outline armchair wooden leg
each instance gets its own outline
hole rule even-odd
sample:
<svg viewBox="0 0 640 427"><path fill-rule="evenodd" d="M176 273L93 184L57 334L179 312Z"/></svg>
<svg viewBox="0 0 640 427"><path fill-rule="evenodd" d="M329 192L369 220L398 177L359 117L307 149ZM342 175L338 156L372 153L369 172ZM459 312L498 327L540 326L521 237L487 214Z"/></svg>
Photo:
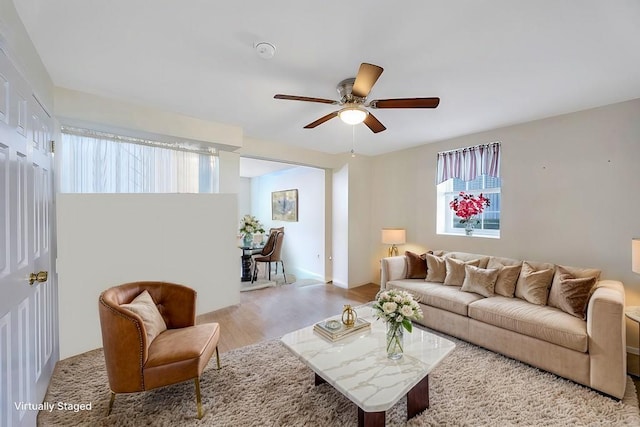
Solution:
<svg viewBox="0 0 640 427"><path fill-rule="evenodd" d="M217 346L215 350L216 352L217 368L219 371L221 368L220 359L218 347Z"/></svg>
<svg viewBox="0 0 640 427"><path fill-rule="evenodd" d="M112 391L111 390L110 400L109 402L107 411L106 416L109 416L112 410L116 394Z"/></svg>
<svg viewBox="0 0 640 427"><path fill-rule="evenodd" d="M194 380L195 384L196 395L197 413L197 419L201 419L203 415L202 410L200 387L199 379L197 376Z"/></svg>

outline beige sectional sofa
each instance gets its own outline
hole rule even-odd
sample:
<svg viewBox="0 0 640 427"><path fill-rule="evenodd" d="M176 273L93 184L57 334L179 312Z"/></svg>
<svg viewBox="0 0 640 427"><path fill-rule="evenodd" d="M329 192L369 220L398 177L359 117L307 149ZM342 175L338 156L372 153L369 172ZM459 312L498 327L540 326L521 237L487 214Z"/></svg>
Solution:
<svg viewBox="0 0 640 427"><path fill-rule="evenodd" d="M402 256L383 258L381 264L381 289L401 289L409 291L420 301L425 316L418 322L426 326L540 368L620 399L624 396L627 379L626 372L626 343L624 314L625 298L623 284L613 280L600 280L600 271L596 270L458 252L437 251L419 255L408 252Z"/></svg>

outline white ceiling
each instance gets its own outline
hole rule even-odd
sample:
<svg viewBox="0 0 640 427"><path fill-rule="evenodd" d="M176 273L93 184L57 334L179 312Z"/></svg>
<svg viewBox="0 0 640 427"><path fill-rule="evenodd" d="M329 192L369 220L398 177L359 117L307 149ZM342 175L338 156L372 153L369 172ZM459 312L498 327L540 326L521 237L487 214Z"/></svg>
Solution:
<svg viewBox="0 0 640 427"><path fill-rule="evenodd" d="M333 153L348 152L352 145L352 128L336 118L310 131L302 127L337 108L330 105L272 99L275 93L337 99L336 83L355 74L361 62L375 63L385 69L368 99L438 96L442 101L436 110L374 110L375 115L388 129L375 135L362 124L355 127L355 148L358 153L373 155L485 130L640 97L640 0L457 0L453 1L413 0L394 2L375 0L326 0L314 3L296 0L248 1L174 0L13 0L50 75L57 86L130 101L199 118L241 126L247 136ZM276 45L276 56L268 61L259 57L253 46L264 40Z"/></svg>
<svg viewBox="0 0 640 427"><path fill-rule="evenodd" d="M250 158L240 157L239 162L239 177L252 178L297 167L296 165Z"/></svg>

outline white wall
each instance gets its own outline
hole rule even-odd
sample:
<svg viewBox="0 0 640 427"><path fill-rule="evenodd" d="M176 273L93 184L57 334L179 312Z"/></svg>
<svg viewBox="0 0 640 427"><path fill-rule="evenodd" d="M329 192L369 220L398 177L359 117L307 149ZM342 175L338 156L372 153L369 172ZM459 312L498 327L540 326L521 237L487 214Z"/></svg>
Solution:
<svg viewBox="0 0 640 427"><path fill-rule="evenodd" d="M240 177L239 179L238 202L238 227L239 229L239 224L242 217L247 214L252 214L252 178Z"/></svg>
<svg viewBox="0 0 640 427"><path fill-rule="evenodd" d="M311 278L322 281L326 280L325 268L325 170L307 167L294 168L272 173L251 179L251 211L264 225L266 230L272 227L285 227L285 235L282 254L286 271L293 274L298 278ZM272 192L291 189L298 189L298 222L293 222L272 220L271 197Z"/></svg>
<svg viewBox="0 0 640 427"><path fill-rule="evenodd" d="M240 127L204 120L134 104L119 100L97 96L77 91L56 87L55 92L56 115L62 123L74 126L89 126L90 129L124 134L129 136L149 138L165 142L172 142L172 138L194 143L205 146L210 145L227 151L234 150L242 146L243 138L243 133Z"/></svg>
<svg viewBox="0 0 640 427"><path fill-rule="evenodd" d="M21 74L29 83L33 88L35 95L51 115L53 112L53 85L52 81L28 35L11 0L0 0L0 47L8 56Z"/></svg>
<svg viewBox="0 0 640 427"><path fill-rule="evenodd" d="M333 189L332 200L333 209L332 214L332 220L333 228L332 232L333 240L332 250L333 266L333 284L340 287L349 288L349 254L350 250L349 243L349 181L350 177L349 170L349 165L348 163L333 171L333 180L332 185Z"/></svg>
<svg viewBox="0 0 640 427"><path fill-rule="evenodd" d="M112 286L137 280L155 280L182 283L198 291L197 315L239 303L240 254L236 246L237 198L235 194L59 194L57 208L58 258L60 321L60 351L63 358L102 346L98 313L98 299L100 292Z"/></svg>
<svg viewBox="0 0 640 427"><path fill-rule="evenodd" d="M631 272L631 238L640 235L640 199L637 195L640 187L640 99L627 102L489 131L376 157L373 161L372 196L373 205L383 207L372 211L372 242L379 238L379 228L392 225L406 228L408 244L399 250L448 249L551 262L561 264L601 268L603 278L619 279L625 284L627 305L640 305L640 276ZM437 235L435 173L437 152L484 143L502 141L502 203L500 239ZM628 342L637 343L637 326L628 322ZM383 255L385 248L378 242L371 256L375 259ZM379 280L379 270L371 268L371 277Z"/></svg>

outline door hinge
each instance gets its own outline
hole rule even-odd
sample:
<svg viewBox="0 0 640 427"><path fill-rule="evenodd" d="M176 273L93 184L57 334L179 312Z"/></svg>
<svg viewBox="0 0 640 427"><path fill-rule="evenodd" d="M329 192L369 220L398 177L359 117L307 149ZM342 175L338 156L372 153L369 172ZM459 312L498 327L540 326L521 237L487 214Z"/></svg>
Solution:
<svg viewBox="0 0 640 427"><path fill-rule="evenodd" d="M55 142L56 141L52 140L50 142L50 151L51 153L55 153Z"/></svg>

